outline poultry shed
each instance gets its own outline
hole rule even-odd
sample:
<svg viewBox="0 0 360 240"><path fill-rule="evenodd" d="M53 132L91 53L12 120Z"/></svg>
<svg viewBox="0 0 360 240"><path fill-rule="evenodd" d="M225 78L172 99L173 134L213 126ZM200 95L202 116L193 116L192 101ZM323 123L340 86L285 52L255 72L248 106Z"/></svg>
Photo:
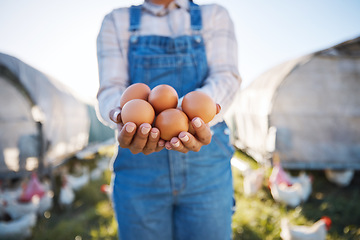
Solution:
<svg viewBox="0 0 360 240"><path fill-rule="evenodd" d="M60 165L69 157L89 144L89 134L92 141L103 140L104 136L109 138L114 136L111 130L107 129L96 119L94 107L82 101L61 83L14 57L0 52L0 100L1 104L0 113L0 179L20 178L24 175L28 176L31 171L37 170L40 174Z"/></svg>
<svg viewBox="0 0 360 240"><path fill-rule="evenodd" d="M358 37L341 43L329 48L288 61L269 70L256 79L247 87L241 90L237 96L231 112L228 118L229 124L232 128L232 133L234 145L248 154L261 163L271 162L274 151L279 154L282 166L289 169L345 169L360 170L360 43L360 37Z"/></svg>

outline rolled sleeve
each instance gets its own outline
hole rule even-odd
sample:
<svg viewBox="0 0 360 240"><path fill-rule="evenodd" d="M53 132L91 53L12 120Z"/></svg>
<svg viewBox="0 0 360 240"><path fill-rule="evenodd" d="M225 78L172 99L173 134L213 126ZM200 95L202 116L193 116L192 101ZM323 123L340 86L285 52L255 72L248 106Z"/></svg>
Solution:
<svg viewBox="0 0 360 240"><path fill-rule="evenodd" d="M207 52L207 58L209 69L209 75L205 81L204 86L199 90L203 91L212 96L215 102L221 105L221 111L210 123L211 126L223 120L224 115L232 103L241 83L241 78L238 69L238 48L233 23L226 9L218 5L216 5L210 13L213 16L203 16L208 19L212 19L209 25L209 29L205 29L204 36Z"/></svg>

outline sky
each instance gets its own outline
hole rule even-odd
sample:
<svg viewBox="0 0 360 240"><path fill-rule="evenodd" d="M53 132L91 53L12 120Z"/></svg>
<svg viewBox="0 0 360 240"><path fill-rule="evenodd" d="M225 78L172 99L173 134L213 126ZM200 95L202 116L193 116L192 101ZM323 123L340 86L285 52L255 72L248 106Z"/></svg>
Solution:
<svg viewBox="0 0 360 240"><path fill-rule="evenodd" d="M96 38L105 15L115 8L128 6L132 4L140 4L142 0L50 0L0 0L0 52L14 56L35 68L61 81L83 99L92 100L96 97L98 85L98 74L96 52ZM261 74L275 66L289 60L327 48L347 40L360 36L360 0L221 0L194 0L199 4L217 3L227 8L234 23L235 31L238 43L239 68L243 80L242 88L248 85Z"/></svg>

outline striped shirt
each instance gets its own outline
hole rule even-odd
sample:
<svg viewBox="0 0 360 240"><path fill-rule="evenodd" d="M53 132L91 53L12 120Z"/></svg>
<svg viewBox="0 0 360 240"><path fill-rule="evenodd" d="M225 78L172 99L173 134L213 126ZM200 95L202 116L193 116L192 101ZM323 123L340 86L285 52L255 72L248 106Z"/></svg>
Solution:
<svg viewBox="0 0 360 240"><path fill-rule="evenodd" d="M233 23L226 9L216 4L211 4L207 5L201 5L203 27L201 33L204 39L209 69L209 74L205 81L205 84L198 90L203 91L213 97L214 101L220 105L222 110L210 123L211 126L223 120L224 114L232 102L236 93L240 86L241 80L238 70L237 45ZM128 41L130 36L129 27L129 8L118 8L105 16L97 39L97 47L100 87L97 94L98 104L97 109L103 123L114 128L117 126L110 120L109 115L110 110L119 106L120 98L122 93L129 84L127 50L128 52ZM144 1L140 29L138 35L159 35L173 37L192 34L190 23L189 4L188 0L173 0L166 9L161 5L157 5L153 4L148 1Z"/></svg>

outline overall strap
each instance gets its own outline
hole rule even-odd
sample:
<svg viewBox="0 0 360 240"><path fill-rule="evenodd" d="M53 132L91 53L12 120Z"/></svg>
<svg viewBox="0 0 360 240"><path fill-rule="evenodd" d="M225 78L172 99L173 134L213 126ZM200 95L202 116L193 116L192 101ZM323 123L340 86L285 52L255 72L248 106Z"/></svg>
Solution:
<svg viewBox="0 0 360 240"><path fill-rule="evenodd" d="M202 24L201 11L200 6L196 4L192 1L189 1L189 8L191 19L191 29L194 31L200 31L202 28ZM138 31L140 29L141 15L142 6L140 5L136 6L135 5L131 6L129 10L130 12L130 22L129 31L134 32L134 31Z"/></svg>
<svg viewBox="0 0 360 240"><path fill-rule="evenodd" d="M196 4L192 1L189 1L189 8L191 19L191 27L193 31L200 31L202 28L202 24L201 11L200 6Z"/></svg>
<svg viewBox="0 0 360 240"><path fill-rule="evenodd" d="M129 31L134 32L139 30L140 29L141 15L142 6L140 5L136 6L134 5L132 6L131 6L129 10L130 22L129 27Z"/></svg>

